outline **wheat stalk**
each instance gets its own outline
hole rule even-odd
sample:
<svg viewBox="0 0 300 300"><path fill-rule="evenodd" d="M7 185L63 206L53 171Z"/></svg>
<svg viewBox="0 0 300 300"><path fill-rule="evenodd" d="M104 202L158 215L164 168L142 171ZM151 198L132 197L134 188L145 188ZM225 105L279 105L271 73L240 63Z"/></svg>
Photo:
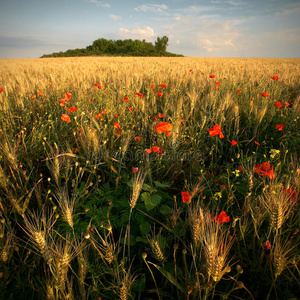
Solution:
<svg viewBox="0 0 300 300"><path fill-rule="evenodd" d="M205 217L205 223L203 237L203 244L206 270L208 277L213 279L216 282L220 281L220 280L227 271L229 267L228 260L228 255L231 248L233 244L233 238L229 234L229 229L224 229L221 224L214 221L208 212Z"/></svg>
<svg viewBox="0 0 300 300"><path fill-rule="evenodd" d="M147 172L146 172L142 169L135 173L134 174L133 187L133 191L131 195L129 203L131 210L135 207L141 191Z"/></svg>

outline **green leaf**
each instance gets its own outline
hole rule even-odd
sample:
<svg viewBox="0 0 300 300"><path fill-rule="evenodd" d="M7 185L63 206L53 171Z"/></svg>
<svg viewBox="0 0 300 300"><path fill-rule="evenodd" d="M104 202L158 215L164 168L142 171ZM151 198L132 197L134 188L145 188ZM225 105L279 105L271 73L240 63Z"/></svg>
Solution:
<svg viewBox="0 0 300 300"><path fill-rule="evenodd" d="M185 294L187 294L187 289L179 284L174 276L168 272L168 271L161 267L151 262L148 262L151 264L155 266L162 274L163 275L174 285L179 289Z"/></svg>
<svg viewBox="0 0 300 300"><path fill-rule="evenodd" d="M144 222L139 225L141 232L143 236L146 236L147 233L150 232L151 228L151 226L148 222Z"/></svg>
<svg viewBox="0 0 300 300"><path fill-rule="evenodd" d="M165 215L168 214L172 212L172 210L169 206L164 204L164 205L161 206L159 211L161 211L159 212Z"/></svg>
<svg viewBox="0 0 300 300"><path fill-rule="evenodd" d="M157 191L156 189L151 186L152 185L146 184L144 183L142 187L143 190L148 191L151 193L153 193Z"/></svg>
<svg viewBox="0 0 300 300"><path fill-rule="evenodd" d="M136 242L142 242L146 244L149 244L149 241L145 238L138 236L136 238Z"/></svg>
<svg viewBox="0 0 300 300"><path fill-rule="evenodd" d="M127 184L132 190L133 188L133 180L132 179L128 181L127 180Z"/></svg>
<svg viewBox="0 0 300 300"><path fill-rule="evenodd" d="M137 279L134 281L133 290L140 293L144 292L145 289L146 277L144 274L140 277L142 278Z"/></svg>
<svg viewBox="0 0 300 300"><path fill-rule="evenodd" d="M160 202L162 198L158 194L150 195L150 193L149 192L145 192L141 194L141 198L145 205L147 210L148 211L152 209L157 206Z"/></svg>
<svg viewBox="0 0 300 300"><path fill-rule="evenodd" d="M136 243L135 237L132 235L130 235L130 246L134 246ZM124 243L124 238L123 236L120 240L123 245ZM128 239L126 239L126 245L128 245Z"/></svg>
<svg viewBox="0 0 300 300"><path fill-rule="evenodd" d="M161 183L157 181L153 181L156 187L159 188L166 188L170 187L170 184L167 182L163 182Z"/></svg>

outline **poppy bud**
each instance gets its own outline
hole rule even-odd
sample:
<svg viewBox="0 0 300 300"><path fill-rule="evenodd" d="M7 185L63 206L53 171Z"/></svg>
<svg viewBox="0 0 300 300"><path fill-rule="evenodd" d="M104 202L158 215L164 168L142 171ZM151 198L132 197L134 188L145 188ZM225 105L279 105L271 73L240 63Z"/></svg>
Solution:
<svg viewBox="0 0 300 300"><path fill-rule="evenodd" d="M269 251L271 247L271 245L269 241L270 240L265 240L262 244L263 247L265 251Z"/></svg>

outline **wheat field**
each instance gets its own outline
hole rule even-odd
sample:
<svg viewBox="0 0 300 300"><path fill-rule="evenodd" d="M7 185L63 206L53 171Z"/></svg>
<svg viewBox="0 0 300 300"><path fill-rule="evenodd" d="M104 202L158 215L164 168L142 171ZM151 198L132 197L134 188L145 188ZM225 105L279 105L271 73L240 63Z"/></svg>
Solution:
<svg viewBox="0 0 300 300"><path fill-rule="evenodd" d="M232 58L74 57L69 58L17 59L0 60L0 279L1 299L296 299L300 297L300 232L299 204L300 195L300 59L270 58Z"/></svg>

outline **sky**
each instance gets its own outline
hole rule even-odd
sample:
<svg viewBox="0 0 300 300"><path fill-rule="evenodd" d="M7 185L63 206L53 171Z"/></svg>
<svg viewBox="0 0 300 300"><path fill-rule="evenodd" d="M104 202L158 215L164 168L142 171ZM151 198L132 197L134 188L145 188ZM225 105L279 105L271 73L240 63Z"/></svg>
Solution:
<svg viewBox="0 0 300 300"><path fill-rule="evenodd" d="M1 0L0 9L0 58L32 58L69 49L84 48L92 44L94 40L101 38L116 40L121 39L139 39L154 43L157 37L168 36L169 40L167 51L193 57L300 57L300 0L167 0L152 1L146 0Z"/></svg>

